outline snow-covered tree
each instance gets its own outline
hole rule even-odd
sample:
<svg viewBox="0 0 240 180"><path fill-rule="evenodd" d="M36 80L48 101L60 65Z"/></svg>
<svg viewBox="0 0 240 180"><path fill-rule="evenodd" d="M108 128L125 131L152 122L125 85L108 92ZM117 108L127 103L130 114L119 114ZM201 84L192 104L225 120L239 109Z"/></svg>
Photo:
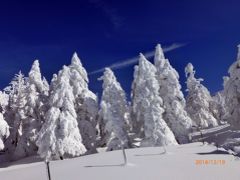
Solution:
<svg viewBox="0 0 240 180"><path fill-rule="evenodd" d="M154 65L149 62L142 54L140 54L139 65L135 67L134 75L134 79L132 87L132 101L133 127L136 133L143 137L142 146L159 146L172 144L176 145L177 143L175 139L174 135L164 120L163 121L162 115L164 112L163 106L163 102L159 94L159 84L156 78L156 73L157 71Z"/></svg>
<svg viewBox="0 0 240 180"><path fill-rule="evenodd" d="M240 45L238 45L238 50L237 61L234 62L230 67L228 71L229 75L229 77L224 77L224 93L226 106L227 114L228 117L227 118L229 122L232 126L233 128L240 129L240 119L239 121L240 113Z"/></svg>
<svg viewBox="0 0 240 180"><path fill-rule="evenodd" d="M103 80L103 88L102 97L100 105L101 110L100 108L101 116L103 117L103 121L106 133L105 136L107 137L103 137L101 138L106 139L107 149L108 150L112 150L121 149L122 145L126 147L129 147L129 140L127 132L127 124L128 118L127 120L128 110L127 103L125 93L120 84L117 80L113 72L108 68L106 68L104 74L99 80Z"/></svg>
<svg viewBox="0 0 240 180"><path fill-rule="evenodd" d="M38 133L44 121L44 117L46 110L45 104L47 99L48 89L48 85L46 84L46 80L43 81L40 69L38 60L35 60L29 73L29 76L27 80L27 84L25 90L25 95L26 103L24 109L24 114L25 118L22 122L22 134L19 141L15 151L15 153L19 158L22 157L28 156L37 153L36 138L37 140Z"/></svg>
<svg viewBox="0 0 240 180"><path fill-rule="evenodd" d="M51 88L51 92L49 100L49 105L50 109L46 112L45 118L46 120L39 133L39 136L37 142L38 148L39 146L38 152L41 156L47 160L52 159L61 159L64 157L73 157L78 156L83 154L87 151L82 143L82 138L78 128L77 117L74 107L74 103L75 99L74 97L73 90L70 84L70 69L65 65L62 70L59 72L58 77L54 76L54 80L52 80Z"/></svg>
<svg viewBox="0 0 240 180"><path fill-rule="evenodd" d="M213 115L218 121L219 123L223 122L222 123L227 120L227 111L225 102L224 91L220 91L216 93L212 98L213 101L210 104L211 110L213 114Z"/></svg>
<svg viewBox="0 0 240 180"><path fill-rule="evenodd" d="M195 71L193 65L190 63L186 66L185 71L187 79L187 88L188 94L186 100L186 108L188 113L195 124L196 126L200 126L201 128L205 128L211 126L216 126L218 125L218 121L214 117L211 108L211 102L213 101L211 96L208 90L205 86L201 84L201 81L203 81L203 79L196 79L195 76Z"/></svg>
<svg viewBox="0 0 240 180"><path fill-rule="evenodd" d="M46 96L48 96L49 92L49 84L45 77L44 76L42 80L43 86L43 90L40 92L44 92L42 93Z"/></svg>
<svg viewBox="0 0 240 180"><path fill-rule="evenodd" d="M9 127L7 123L4 119L3 114L5 113L7 105L8 105L9 96L4 92L0 91L0 150L3 150L5 146L5 142L8 137L10 133L9 131Z"/></svg>
<svg viewBox="0 0 240 180"><path fill-rule="evenodd" d="M9 98L8 93L7 95L4 91L0 91L0 111L3 115L5 112L9 102Z"/></svg>
<svg viewBox="0 0 240 180"><path fill-rule="evenodd" d="M75 52L74 54L71 63L69 66L70 70L70 85L71 85L73 89L73 93L76 100L75 103L75 108L77 115L78 123L81 134L83 139L83 143L88 151L88 153L96 153L96 130L97 122L96 120L98 112L98 101L97 97L93 92L89 90L88 85L89 79L88 81L87 73L82 64L79 58Z"/></svg>
<svg viewBox="0 0 240 180"><path fill-rule="evenodd" d="M15 75L14 79L11 81L9 86L4 89L5 92L8 96L8 104L5 109L4 115L5 119L10 127L10 135L7 139L6 144L6 149L11 159L15 159L16 156L18 156L15 152L16 148L19 143L20 138L22 135L22 125L24 118L25 120L25 115L24 110L26 102L25 95L26 97L26 79L23 74L20 71L19 73Z"/></svg>
<svg viewBox="0 0 240 180"><path fill-rule="evenodd" d="M175 137L179 143L186 143L188 142L188 138L189 130L190 130L192 126L192 122L190 118L185 110L185 99L183 94L181 90L181 86L179 82L179 75L177 71L171 66L168 60L169 59L165 59L163 51L159 43L156 48L155 54L154 61L157 71L156 75L160 86L159 91L159 93L163 101L165 111L163 115L163 118L173 132L175 136Z"/></svg>
<svg viewBox="0 0 240 180"><path fill-rule="evenodd" d="M4 148L4 143L5 139L9 136L10 132L9 131L9 127L7 123L4 119L2 113L0 113L0 150L3 150Z"/></svg>

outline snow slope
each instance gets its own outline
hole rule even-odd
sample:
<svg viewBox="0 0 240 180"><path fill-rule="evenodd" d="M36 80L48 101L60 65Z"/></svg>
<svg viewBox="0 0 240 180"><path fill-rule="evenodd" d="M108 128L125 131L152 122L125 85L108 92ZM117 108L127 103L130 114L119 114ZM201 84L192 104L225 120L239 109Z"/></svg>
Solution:
<svg viewBox="0 0 240 180"><path fill-rule="evenodd" d="M105 152L67 160L50 162L50 165L52 180L77 180L81 179L86 180L94 180L98 179L103 180L135 180L133 179L142 180L157 180L161 179L166 180L211 180L215 179L222 180L240 180L240 175L239 171L240 165L240 161L233 156L221 151L216 151L216 147L209 145L203 145L200 143L193 143L189 144L176 146L168 146L166 155L162 147L139 148L126 150L128 160L128 164L125 166L122 165L123 161L122 152L120 151ZM14 165L4 168L0 168L0 180L42 180L47 179L46 172L46 168L44 162L38 162L25 165L23 160L22 163L24 164ZM196 160L224 160L226 164L214 164L196 165Z"/></svg>

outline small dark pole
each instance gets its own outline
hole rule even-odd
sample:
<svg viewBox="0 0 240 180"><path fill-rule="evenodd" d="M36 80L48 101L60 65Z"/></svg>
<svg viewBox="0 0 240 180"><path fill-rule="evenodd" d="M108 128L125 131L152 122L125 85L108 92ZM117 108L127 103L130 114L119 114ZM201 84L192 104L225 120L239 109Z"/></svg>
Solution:
<svg viewBox="0 0 240 180"><path fill-rule="evenodd" d="M164 152L162 153L166 154L167 153L166 146L166 139L164 139L164 143L163 146Z"/></svg>
<svg viewBox="0 0 240 180"><path fill-rule="evenodd" d="M217 141L216 143L217 151L219 148L218 142Z"/></svg>
<svg viewBox="0 0 240 180"><path fill-rule="evenodd" d="M201 129L200 131L201 137L203 145L204 145L205 142L204 141L203 135Z"/></svg>
<svg viewBox="0 0 240 180"><path fill-rule="evenodd" d="M122 141L121 146L122 144L122 149L124 160L123 166L127 165L127 158L125 150L124 143Z"/></svg>
<svg viewBox="0 0 240 180"><path fill-rule="evenodd" d="M189 133L188 138L189 142L192 142L192 135L190 134Z"/></svg>
<svg viewBox="0 0 240 180"><path fill-rule="evenodd" d="M51 180L51 177L49 163L51 163L47 160L45 161L47 172L47 176L48 180Z"/></svg>
<svg viewBox="0 0 240 180"><path fill-rule="evenodd" d="M218 138L217 140L218 135L216 133L215 138L216 136L215 143L217 150L219 149Z"/></svg>

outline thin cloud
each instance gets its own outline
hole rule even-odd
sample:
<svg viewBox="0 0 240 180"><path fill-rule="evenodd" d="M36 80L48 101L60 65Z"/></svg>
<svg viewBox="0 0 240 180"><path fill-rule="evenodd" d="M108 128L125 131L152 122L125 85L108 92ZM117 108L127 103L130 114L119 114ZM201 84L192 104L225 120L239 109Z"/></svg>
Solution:
<svg viewBox="0 0 240 180"><path fill-rule="evenodd" d="M139 58L138 56L131 58L121 61L114 63L109 66L107 66L103 68L99 69L89 73L89 75L91 75L99 73L104 71L106 67L108 67L112 69L112 70L116 69L120 69L131 65L134 64L136 64L138 62ZM168 52L185 46L187 45L186 43L182 44L184 43L175 43L171 45L163 48L164 53L165 52ZM152 51L144 53L144 55L146 58L150 58L154 56L155 52L156 51Z"/></svg>
<svg viewBox="0 0 240 180"><path fill-rule="evenodd" d="M173 44L167 47L163 48L164 53L165 52L168 52L185 46L189 43L173 43Z"/></svg>
<svg viewBox="0 0 240 180"><path fill-rule="evenodd" d="M120 27L121 25L122 27L122 24L123 18L117 14L117 13L116 9L110 6L105 1L101 0L89 0L89 3L93 4L96 8L100 9L109 19L110 21L116 29Z"/></svg>

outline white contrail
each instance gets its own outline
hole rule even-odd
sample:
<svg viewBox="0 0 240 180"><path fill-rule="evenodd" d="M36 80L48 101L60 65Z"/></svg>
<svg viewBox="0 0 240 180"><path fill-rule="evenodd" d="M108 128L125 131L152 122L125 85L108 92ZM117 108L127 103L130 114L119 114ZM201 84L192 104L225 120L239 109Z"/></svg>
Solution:
<svg viewBox="0 0 240 180"><path fill-rule="evenodd" d="M107 67L113 69L111 70L123 68L130 65L134 64L138 62L139 58L137 55L136 57L135 57L121 61L115 63L108 66ZM168 52L185 46L187 45L186 43L182 44L184 43L175 43L167 47L163 48L164 53L165 52ZM147 58L153 57L155 53L155 51L152 51L144 53L144 56ZM106 67L102 68L91 72L88 74L91 75L96 74L104 71Z"/></svg>

